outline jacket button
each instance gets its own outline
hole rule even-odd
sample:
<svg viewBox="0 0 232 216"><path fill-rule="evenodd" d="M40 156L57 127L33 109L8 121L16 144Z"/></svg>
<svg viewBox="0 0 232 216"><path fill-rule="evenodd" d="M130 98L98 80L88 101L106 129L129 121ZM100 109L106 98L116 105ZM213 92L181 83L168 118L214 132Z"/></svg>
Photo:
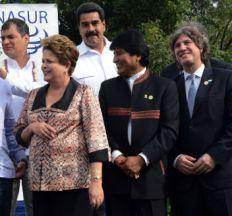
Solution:
<svg viewBox="0 0 232 216"><path fill-rule="evenodd" d="M189 127L191 129L193 129L193 124L194 123L190 122Z"/></svg>

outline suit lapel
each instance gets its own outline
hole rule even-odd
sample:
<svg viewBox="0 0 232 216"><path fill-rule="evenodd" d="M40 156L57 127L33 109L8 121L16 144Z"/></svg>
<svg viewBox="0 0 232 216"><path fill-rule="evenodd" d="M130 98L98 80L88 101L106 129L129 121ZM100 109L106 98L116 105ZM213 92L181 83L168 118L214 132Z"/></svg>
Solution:
<svg viewBox="0 0 232 216"><path fill-rule="evenodd" d="M181 106L180 113L181 111L182 115L184 115L186 119L190 119L190 116L188 108L186 96L185 83L184 75L183 73L177 77L176 80L178 90L179 94L180 108Z"/></svg>
<svg viewBox="0 0 232 216"><path fill-rule="evenodd" d="M207 96L209 93L209 91L211 88L213 80L213 74L211 69L209 66L208 68L206 67L203 73L199 87L196 95L194 108L193 115L194 118L194 114L199 110L202 100L204 100Z"/></svg>

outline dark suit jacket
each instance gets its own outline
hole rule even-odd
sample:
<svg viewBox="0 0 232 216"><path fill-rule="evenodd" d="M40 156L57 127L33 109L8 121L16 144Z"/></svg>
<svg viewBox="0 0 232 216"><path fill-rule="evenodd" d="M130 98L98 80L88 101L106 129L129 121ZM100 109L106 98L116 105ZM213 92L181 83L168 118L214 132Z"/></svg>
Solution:
<svg viewBox="0 0 232 216"><path fill-rule="evenodd" d="M186 97L184 75L180 75L175 79L178 88L180 105L180 131L176 145L170 154L170 179L172 190L178 190L183 191L189 189L194 181L200 181L203 186L207 188L214 189L232 187L232 71L223 69L206 67L204 71L198 91L196 96L194 109L192 119L189 115ZM206 153L210 154L216 163L216 166L213 171L208 174L197 176L188 176L181 173L173 167L173 160L181 153L189 155L198 158Z"/></svg>
<svg viewBox="0 0 232 216"><path fill-rule="evenodd" d="M100 90L99 97L107 133L110 146L112 151L116 149L120 151L126 156L135 156L142 152L146 155L150 162L149 166L144 167L141 172L139 180L133 179L124 174L117 166L112 163L105 164L103 171L103 185L106 193L117 194L131 194L131 198L144 199L160 199L164 197L165 170L164 166L166 154L172 147L176 140L178 125L178 99L176 86L174 82L167 79L152 75L147 72L142 76L136 80L135 79L132 94L125 79L120 76L103 82ZM132 142L129 146L128 139L128 123L131 119L132 129Z"/></svg>
<svg viewBox="0 0 232 216"><path fill-rule="evenodd" d="M176 63L172 63L162 70L161 75L163 77L165 77L171 79L175 79L180 73L179 69L177 67ZM210 59L210 64L212 68L222 68L232 70L232 64L230 64L230 63L219 60L214 59Z"/></svg>

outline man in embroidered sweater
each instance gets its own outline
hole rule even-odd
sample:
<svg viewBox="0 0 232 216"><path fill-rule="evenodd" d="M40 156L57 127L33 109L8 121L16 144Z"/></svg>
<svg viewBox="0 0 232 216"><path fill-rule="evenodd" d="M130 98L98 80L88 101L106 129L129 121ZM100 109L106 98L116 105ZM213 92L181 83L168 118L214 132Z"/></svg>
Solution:
<svg viewBox="0 0 232 216"><path fill-rule="evenodd" d="M7 57L3 62L2 66L0 69L0 77L7 80L10 84L13 95L13 99L12 101L15 118L17 118L21 111L25 98L29 92L31 90L40 86L44 84L43 82L38 82L38 76L34 61L31 60L29 55L27 52L27 48L29 41L29 29L26 23L19 19L14 18L6 21L2 26L1 32L2 44L3 50ZM31 194L28 189L27 178L27 174L25 174L22 181L24 198L26 207L27 216L32 214L32 209ZM11 216L15 215L14 214L19 188L19 179L16 179L14 183L12 211ZM28 155L27 149L26 154Z"/></svg>
<svg viewBox="0 0 232 216"><path fill-rule="evenodd" d="M117 76L116 66L113 62L113 52L109 49L110 43L104 35L106 29L106 25L104 15L104 11L98 4L91 2L81 4L77 11L77 19L79 31L83 41L79 46L77 46L79 52L79 56L73 76L78 82L91 86L94 90L95 95L98 95L101 83L105 80L113 77Z"/></svg>
<svg viewBox="0 0 232 216"><path fill-rule="evenodd" d="M100 101L109 142L112 152L112 163L105 164L103 174L103 183L105 192L106 212L108 216L141 216L145 215L150 216L161 216L165 215L165 192L164 188L166 155L176 141L178 124L178 103L177 90L174 82L154 75L150 74L147 68L149 61L149 50L141 33L134 30L130 30L122 33L114 39L110 47L114 52L114 61L118 69L119 76L103 82L99 94Z"/></svg>

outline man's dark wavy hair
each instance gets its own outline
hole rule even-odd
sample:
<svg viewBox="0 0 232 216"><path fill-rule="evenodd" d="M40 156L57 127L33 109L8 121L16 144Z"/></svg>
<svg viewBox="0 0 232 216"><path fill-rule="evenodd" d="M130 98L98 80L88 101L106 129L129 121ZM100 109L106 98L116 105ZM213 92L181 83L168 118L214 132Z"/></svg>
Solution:
<svg viewBox="0 0 232 216"><path fill-rule="evenodd" d="M175 44L178 39L181 35L185 35L189 37L195 44L199 49L202 49L201 55L201 59L203 63L207 65L209 61L209 43L206 30L204 28L201 24L193 22L187 22L183 24L171 35L170 40L170 50L171 48L173 58L176 60L174 49ZM181 70L182 68L182 66L177 62Z"/></svg>

